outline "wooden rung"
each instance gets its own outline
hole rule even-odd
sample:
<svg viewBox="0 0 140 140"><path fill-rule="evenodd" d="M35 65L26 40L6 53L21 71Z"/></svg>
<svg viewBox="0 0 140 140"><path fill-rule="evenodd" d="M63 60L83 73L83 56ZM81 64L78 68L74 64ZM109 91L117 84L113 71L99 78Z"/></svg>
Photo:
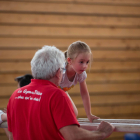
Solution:
<svg viewBox="0 0 140 140"><path fill-rule="evenodd" d="M106 15L104 14L115 15L130 15L139 16L139 6L124 6L112 5L114 6L108 5L88 4L78 3L80 4L75 4L75 2L71 3L70 4L65 2L66 3L56 3L44 2L46 3L40 2L35 2L13 1L0 1L0 6L1 4L0 10L4 12L6 11L15 12L20 12L18 13L24 12L28 13L32 12L37 13L61 13L68 14L66 13L73 14L101 14Z"/></svg>
<svg viewBox="0 0 140 140"><path fill-rule="evenodd" d="M120 132L124 132L139 133L140 131L140 120L136 119L102 119L94 120L93 123L90 123L88 119L86 118L79 118L78 120L80 124L81 127L88 130L92 131L97 129L97 127L100 123L101 121L105 121L111 123L114 127L115 125L115 130L113 131Z"/></svg>
<svg viewBox="0 0 140 140"><path fill-rule="evenodd" d="M134 124L140 124L140 120L138 119L97 119L92 121L94 122L92 123L100 123L101 121L105 121L111 123L121 123ZM78 122L83 123L81 122L89 123L89 120L86 118L78 118Z"/></svg>
<svg viewBox="0 0 140 140"><path fill-rule="evenodd" d="M115 130L113 131L120 132L124 132L139 133L140 131L140 124L132 124L128 123L130 124L122 123L111 123L114 127L115 125ZM80 122L81 129L82 128L83 128L87 130L93 131L97 129L97 126L101 123L88 123Z"/></svg>

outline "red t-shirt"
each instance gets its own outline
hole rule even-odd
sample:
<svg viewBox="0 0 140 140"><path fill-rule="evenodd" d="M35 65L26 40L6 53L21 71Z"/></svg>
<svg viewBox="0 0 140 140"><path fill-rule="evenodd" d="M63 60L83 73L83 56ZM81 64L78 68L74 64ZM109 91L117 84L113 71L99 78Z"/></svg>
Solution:
<svg viewBox="0 0 140 140"><path fill-rule="evenodd" d="M28 85L18 89L14 92L10 98L7 108L8 123L8 127L9 131L13 133L13 136L14 140L62 140L64 139L60 132L59 131L60 128L70 125L75 124L79 126L79 124L74 113L73 107L70 100L65 92L60 89L50 81L37 79L32 79L31 83Z"/></svg>

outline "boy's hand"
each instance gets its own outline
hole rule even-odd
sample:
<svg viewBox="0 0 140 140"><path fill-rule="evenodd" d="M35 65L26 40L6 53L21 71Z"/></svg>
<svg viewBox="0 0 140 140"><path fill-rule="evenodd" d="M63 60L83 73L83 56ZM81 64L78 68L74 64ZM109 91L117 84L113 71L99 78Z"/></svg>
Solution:
<svg viewBox="0 0 140 140"><path fill-rule="evenodd" d="M94 119L100 119L100 118L94 115L90 114L88 117L89 121L92 122L93 122Z"/></svg>

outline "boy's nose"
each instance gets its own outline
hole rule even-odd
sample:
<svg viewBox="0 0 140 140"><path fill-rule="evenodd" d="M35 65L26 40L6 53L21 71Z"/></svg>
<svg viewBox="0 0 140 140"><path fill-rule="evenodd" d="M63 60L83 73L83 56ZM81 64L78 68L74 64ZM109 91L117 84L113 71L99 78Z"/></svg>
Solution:
<svg viewBox="0 0 140 140"><path fill-rule="evenodd" d="M86 63L85 65L84 63L83 68L86 69L88 65Z"/></svg>

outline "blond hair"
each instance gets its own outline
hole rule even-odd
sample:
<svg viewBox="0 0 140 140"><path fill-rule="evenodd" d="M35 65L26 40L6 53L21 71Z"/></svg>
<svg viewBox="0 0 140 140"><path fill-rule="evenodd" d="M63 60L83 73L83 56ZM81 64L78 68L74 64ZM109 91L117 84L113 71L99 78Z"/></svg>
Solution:
<svg viewBox="0 0 140 140"><path fill-rule="evenodd" d="M75 59L80 53L90 53L91 55L90 62L90 66L91 68L92 57L92 53L90 48L86 43L79 41L75 41L77 42L74 42L69 46L67 51L64 52L65 58L67 61L67 58Z"/></svg>

